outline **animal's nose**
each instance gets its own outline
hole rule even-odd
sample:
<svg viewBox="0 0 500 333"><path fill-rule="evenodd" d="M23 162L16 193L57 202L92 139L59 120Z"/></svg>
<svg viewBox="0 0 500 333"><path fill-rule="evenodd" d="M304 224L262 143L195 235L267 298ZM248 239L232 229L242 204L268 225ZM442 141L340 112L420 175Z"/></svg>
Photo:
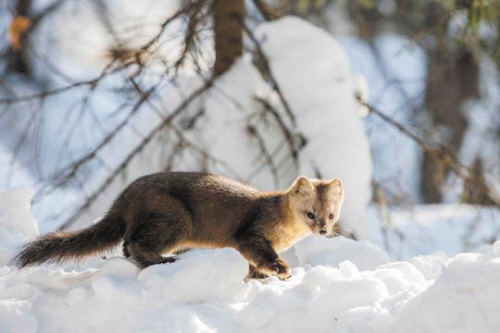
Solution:
<svg viewBox="0 0 500 333"><path fill-rule="evenodd" d="M321 230L318 232L322 235L324 235L328 232L324 229L322 230Z"/></svg>

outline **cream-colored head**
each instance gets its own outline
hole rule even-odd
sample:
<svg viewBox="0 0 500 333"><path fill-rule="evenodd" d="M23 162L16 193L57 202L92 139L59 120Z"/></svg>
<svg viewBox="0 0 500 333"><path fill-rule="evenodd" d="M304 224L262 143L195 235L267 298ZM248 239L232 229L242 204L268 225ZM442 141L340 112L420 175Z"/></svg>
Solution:
<svg viewBox="0 0 500 333"><path fill-rule="evenodd" d="M304 176L300 176L294 182L287 192L289 199L290 207L297 220L309 226L311 230L314 234L327 236L335 234L335 225L338 220L344 198L344 192L341 180L337 178L329 180L310 179Z"/></svg>

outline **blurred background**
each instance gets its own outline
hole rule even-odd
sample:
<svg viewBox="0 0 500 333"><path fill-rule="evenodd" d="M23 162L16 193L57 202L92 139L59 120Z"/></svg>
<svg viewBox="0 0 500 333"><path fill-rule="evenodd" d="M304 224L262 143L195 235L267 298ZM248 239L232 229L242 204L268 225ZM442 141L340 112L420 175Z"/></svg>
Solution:
<svg viewBox="0 0 500 333"><path fill-rule="evenodd" d="M175 1L171 0L2 0L0 8L0 82L0 189L4 191L17 187L34 187L33 210L42 231L82 227L103 215L116 195L136 177L156 171L206 171L222 173L264 189L284 189L299 174L322 178L342 177L347 195L342 221L346 236L372 240L398 259L442 250L450 255L486 244L500 238L500 97L498 67L500 56L500 5L498 1L460 0L399 1L395 0L252 0Z"/></svg>

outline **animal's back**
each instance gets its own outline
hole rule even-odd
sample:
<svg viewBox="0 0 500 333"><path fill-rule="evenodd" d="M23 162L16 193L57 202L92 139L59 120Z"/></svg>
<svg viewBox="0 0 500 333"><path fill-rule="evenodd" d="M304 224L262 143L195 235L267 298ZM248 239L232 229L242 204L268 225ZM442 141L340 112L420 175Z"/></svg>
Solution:
<svg viewBox="0 0 500 333"><path fill-rule="evenodd" d="M236 230L238 226L238 222L242 220L259 194L257 190L240 182L218 175L203 173L179 172L153 174L140 178L134 182L122 193L113 206L111 212L115 211L123 217L130 229L134 229L135 225L148 216L141 216L154 214L181 215L178 220L192 225L185 226L191 231L189 238L193 241L198 241L210 247L210 243L218 244L233 241L230 237Z"/></svg>

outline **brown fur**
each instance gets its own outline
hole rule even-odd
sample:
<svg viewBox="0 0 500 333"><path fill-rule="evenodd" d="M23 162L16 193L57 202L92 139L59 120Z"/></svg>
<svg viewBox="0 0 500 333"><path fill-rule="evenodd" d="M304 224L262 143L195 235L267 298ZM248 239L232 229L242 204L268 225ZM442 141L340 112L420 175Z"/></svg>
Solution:
<svg viewBox="0 0 500 333"><path fill-rule="evenodd" d="M19 267L23 267L48 261L57 262L69 259L78 259L115 247L122 239L124 256L132 258L140 267L176 261L174 257L163 257L162 254L180 252L186 249L204 247L234 247L250 262L250 277L264 277L273 274L283 278L289 277L289 268L277 253L286 249L311 232L328 236L336 233L336 224L344 196L341 182L337 179L326 181L299 177L288 190L279 192L261 192L249 186L222 176L202 173L187 173L177 172L153 174L140 178L127 187L114 203L103 220L89 228L73 233L54 233L43 236L28 244L11 262Z"/></svg>

